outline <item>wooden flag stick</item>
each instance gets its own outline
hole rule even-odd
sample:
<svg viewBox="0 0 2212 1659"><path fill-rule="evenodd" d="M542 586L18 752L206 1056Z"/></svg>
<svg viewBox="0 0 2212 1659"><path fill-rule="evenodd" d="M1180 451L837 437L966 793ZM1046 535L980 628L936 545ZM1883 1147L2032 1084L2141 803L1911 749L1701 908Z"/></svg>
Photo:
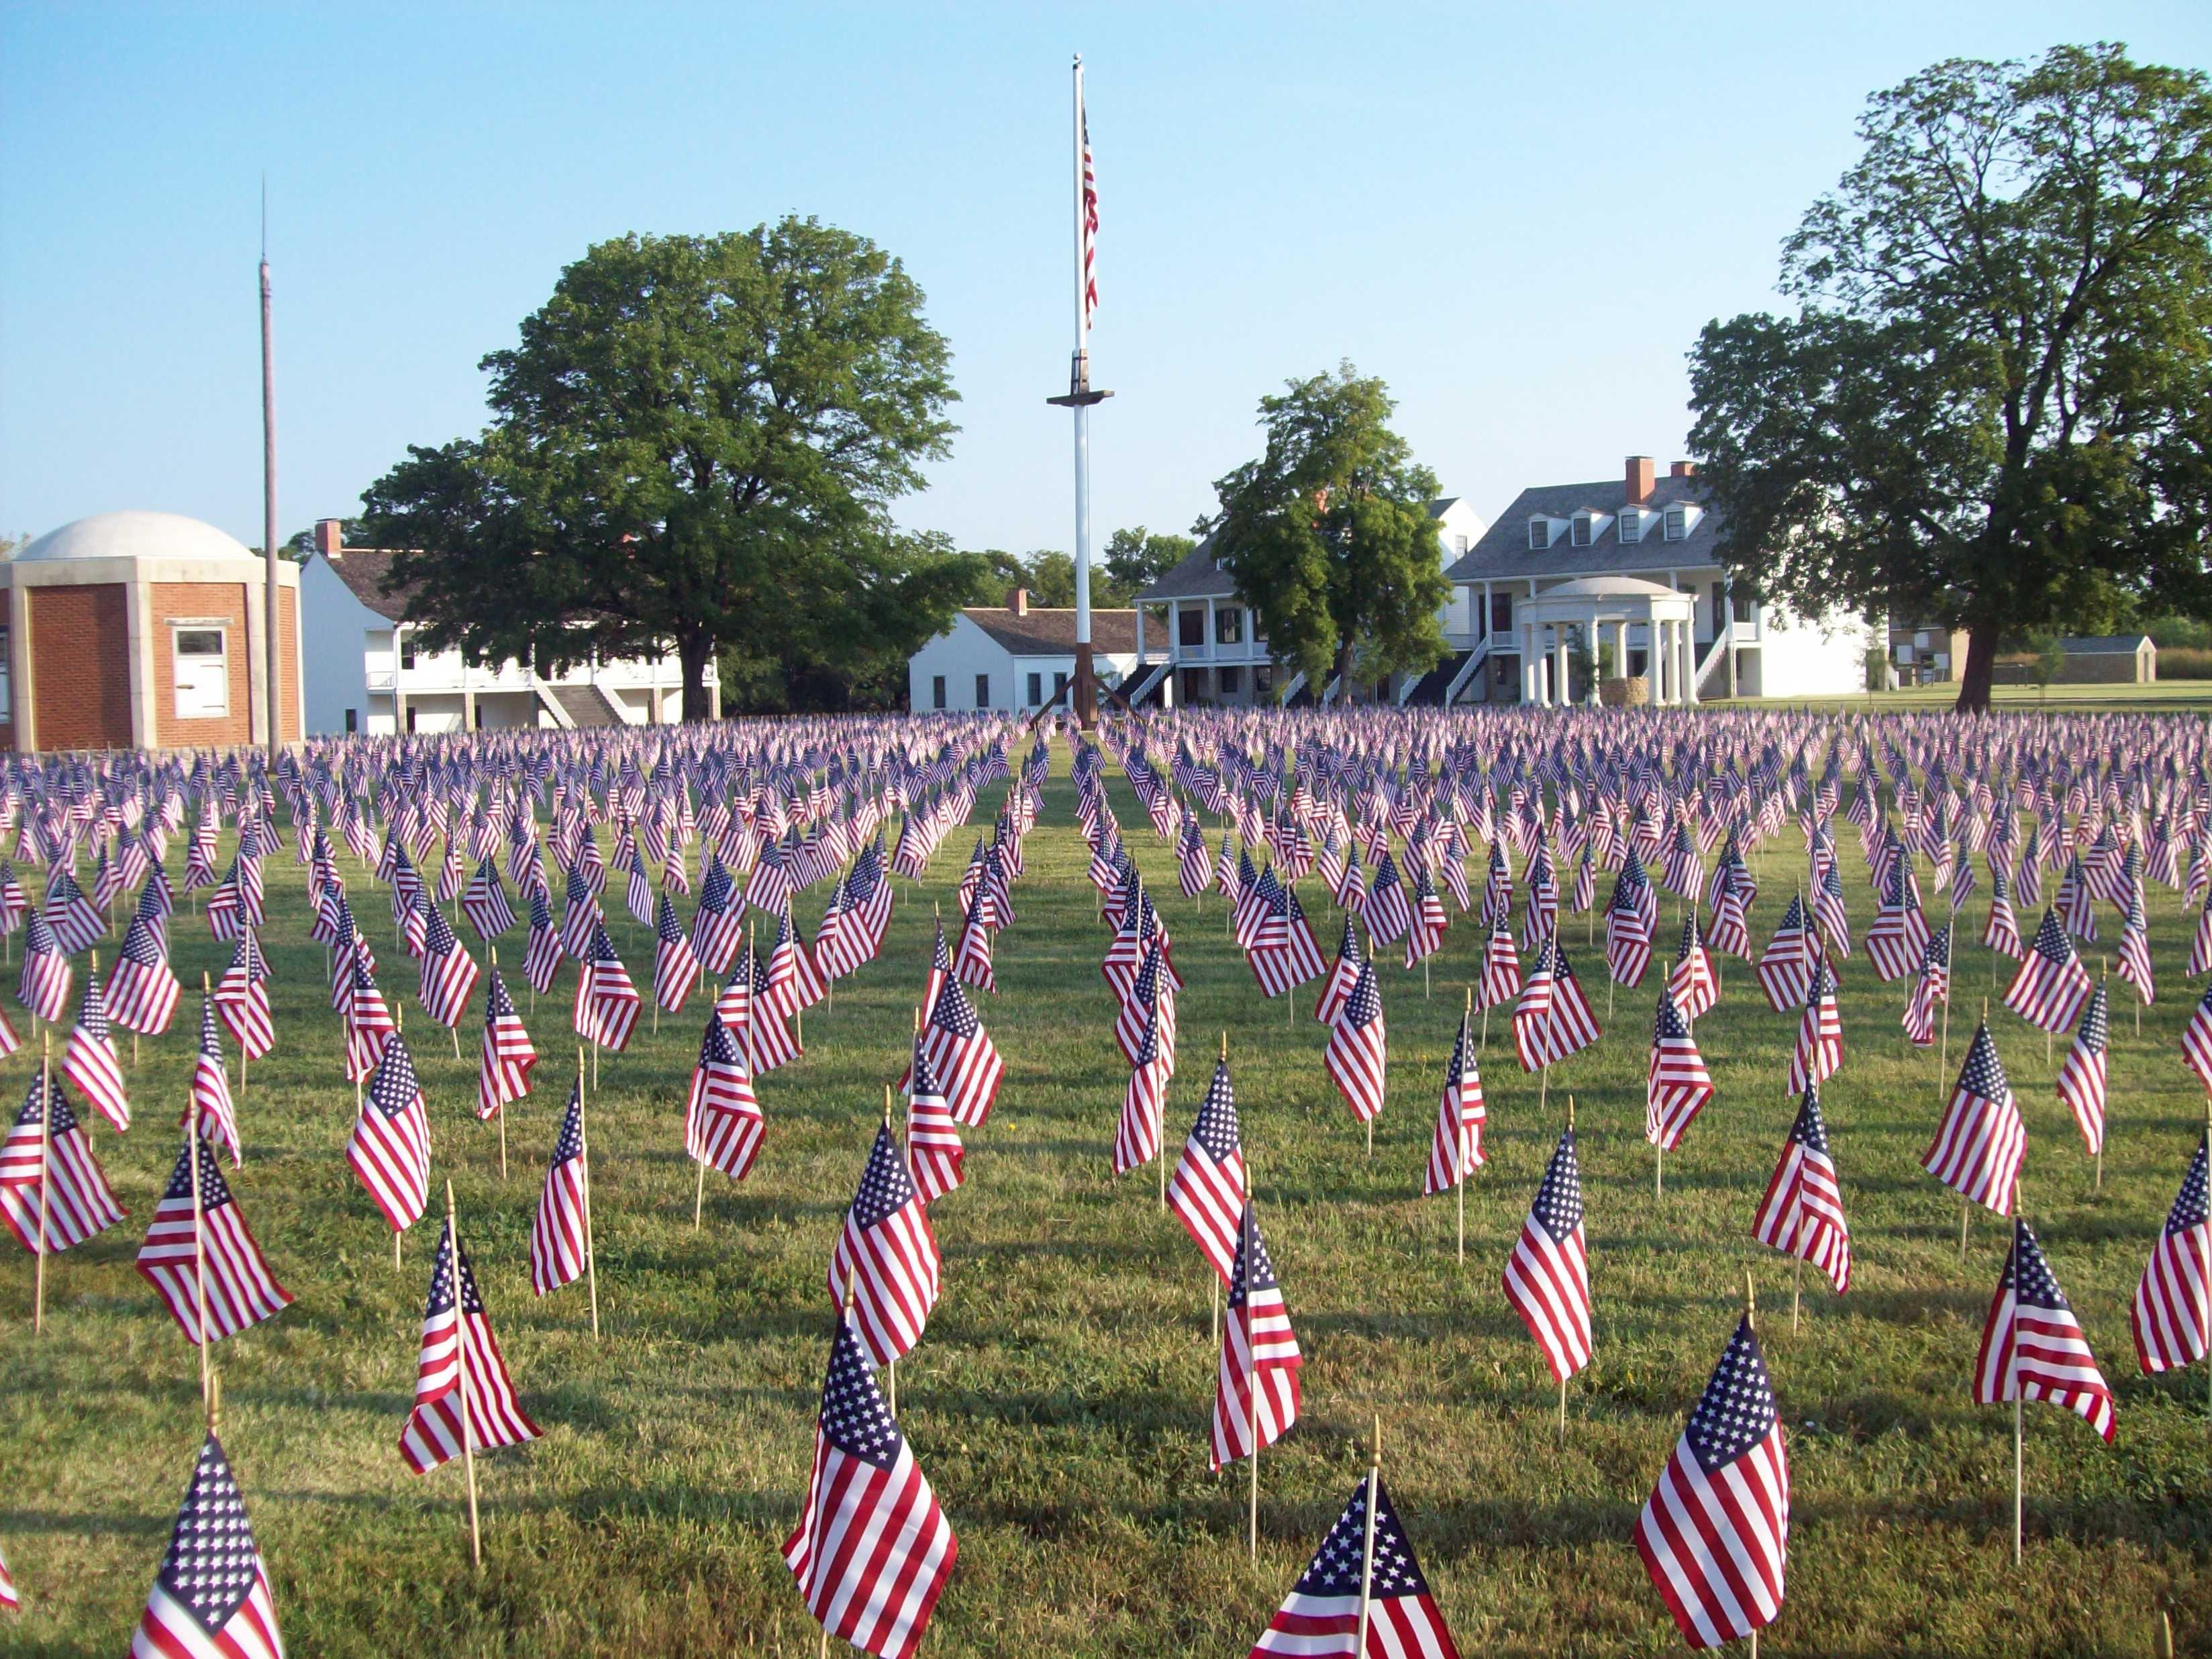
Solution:
<svg viewBox="0 0 2212 1659"><path fill-rule="evenodd" d="M195 1093L188 1107L187 1170L192 1195L196 1319L204 1404L211 1400L212 1375L208 1334L208 1311L202 1188L198 1167L201 1134L199 1103Z"/></svg>
<svg viewBox="0 0 2212 1659"><path fill-rule="evenodd" d="M592 1332L596 1340L600 1335L596 1282L596 1265L591 1200L591 1175L588 1149L587 1115L583 1088L583 1052L580 1044L577 1052L581 1210L584 1226L584 1245Z"/></svg>
<svg viewBox="0 0 2212 1659"><path fill-rule="evenodd" d="M2212 1336L2212 1225L2208 1225L2199 1232L2203 1243L2203 1254L2200 1282L2200 1328ZM2207 1357L2207 1415L2212 1415L2212 1340L2209 1340ZM2208 1147L2212 1147L2212 1094L2208 1094L2206 1104L2206 1130Z"/></svg>
<svg viewBox="0 0 2212 1659"><path fill-rule="evenodd" d="M1370 1461L1367 1480L1357 1644L1353 1651L1363 1656L1367 1653L1372 1602L1373 1574L1379 1493L1379 1474L1382 1439L1379 1413L1375 1417Z"/></svg>
<svg viewBox="0 0 2212 1659"><path fill-rule="evenodd" d="M503 1184L507 1176L507 1131L506 1123L506 1103L501 1103L497 1112L501 1178ZM493 972L497 972L496 946L488 946L489 961Z"/></svg>
<svg viewBox="0 0 2212 1659"><path fill-rule="evenodd" d="M50 1033L42 1034L40 1090L40 1139L38 1197L39 1207L34 1257L34 1335L42 1334L48 1231L47 1219L52 1205L51 1158L51 1107L52 1097Z"/></svg>
<svg viewBox="0 0 2212 1659"><path fill-rule="evenodd" d="M1558 1439L1563 1449L1567 1426L1567 1397L1568 1378L1563 1375L1559 1381ZM1571 1094L1568 1097L1566 1118L1566 1128L1571 1133L1574 1130L1576 1115L1574 1097Z"/></svg>
<svg viewBox="0 0 2212 1659"><path fill-rule="evenodd" d="M893 1089L886 1083L884 1086L883 1127L884 1133L891 1139L896 1149L897 1146L897 1137L893 1122ZM897 1386L896 1356L893 1356L885 1367L888 1383L887 1407L895 1419L897 1412ZM905 1156L902 1150L901 1155L902 1163Z"/></svg>
<svg viewBox="0 0 2212 1659"><path fill-rule="evenodd" d="M472 1564L480 1571L483 1564L477 1493L474 1466L471 1395L464 1322L461 1333L457 1334L456 1365L461 1402L461 1432L469 1509ZM460 1280L462 1255L451 1179L446 1182L449 1241L452 1248L457 1323L465 1321L465 1310L459 1305L461 1300Z"/></svg>
<svg viewBox="0 0 2212 1659"><path fill-rule="evenodd" d="M1745 1322L1755 1332L1755 1292L1752 1272L1747 1267L1745 1273L1746 1292ZM1749 1649L1753 1659L1756 1659L1759 1644L1759 1631L1755 1627L1750 1633Z"/></svg>

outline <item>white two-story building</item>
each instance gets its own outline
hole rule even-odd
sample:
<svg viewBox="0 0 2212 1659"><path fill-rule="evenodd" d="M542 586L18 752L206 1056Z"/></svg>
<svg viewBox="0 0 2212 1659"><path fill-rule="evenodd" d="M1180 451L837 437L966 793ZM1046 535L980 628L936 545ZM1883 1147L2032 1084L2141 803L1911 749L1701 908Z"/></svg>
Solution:
<svg viewBox="0 0 2212 1659"><path fill-rule="evenodd" d="M1454 635L1455 660L1441 700L1557 703L1597 697L1598 686L1573 664L1595 660L1596 679L1642 678L1650 703L1679 706L1724 696L1778 698L1847 695L1864 690L1868 629L1844 614L1795 619L1734 591L1717 551L1721 520L1707 501L1692 463L1677 462L1661 477L1650 457L1631 456L1616 479L1525 489L1449 573L1462 593L1465 631Z"/></svg>
<svg viewBox="0 0 2212 1659"><path fill-rule="evenodd" d="M540 675L530 663L514 660L473 667L457 652L417 648L414 629L401 621L406 597L384 591L394 556L387 550L343 547L339 520L325 519L316 525L314 551L305 560L300 578L302 675L307 733L439 733L483 729L678 723L682 718L683 672L678 654L587 662L557 674ZM719 678L711 662L704 672L713 714L720 716Z"/></svg>
<svg viewBox="0 0 2212 1659"><path fill-rule="evenodd" d="M1138 665L1130 687L1133 702L1245 704L1273 699L1287 702L1311 690L1303 672L1281 673L1258 626L1258 612L1241 599L1232 578L1214 562L1211 538L1137 596L1135 645ZM1439 564L1447 571L1468 554L1485 532L1484 522L1462 496L1432 501L1429 513L1437 529ZM1473 626L1467 592L1455 586L1439 618L1456 653L1467 647ZM1439 701L1442 682L1431 674L1400 676L1383 693L1395 701ZM1339 690L1333 682L1318 690L1325 702ZM1437 670L1448 680L1454 662Z"/></svg>

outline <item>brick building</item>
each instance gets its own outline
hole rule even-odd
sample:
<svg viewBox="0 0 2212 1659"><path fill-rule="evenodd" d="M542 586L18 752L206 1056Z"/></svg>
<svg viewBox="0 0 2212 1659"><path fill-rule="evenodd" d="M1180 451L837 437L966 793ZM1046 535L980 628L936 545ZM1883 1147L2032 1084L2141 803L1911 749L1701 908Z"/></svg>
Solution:
<svg viewBox="0 0 2212 1659"><path fill-rule="evenodd" d="M123 510L77 520L36 539L0 565L0 586L6 589L5 627L0 629L0 749L27 751L141 747L228 746L257 742L265 730L265 569L263 559L223 532L201 521L167 513ZM301 731L297 567L283 562L279 568L282 738L296 741Z"/></svg>

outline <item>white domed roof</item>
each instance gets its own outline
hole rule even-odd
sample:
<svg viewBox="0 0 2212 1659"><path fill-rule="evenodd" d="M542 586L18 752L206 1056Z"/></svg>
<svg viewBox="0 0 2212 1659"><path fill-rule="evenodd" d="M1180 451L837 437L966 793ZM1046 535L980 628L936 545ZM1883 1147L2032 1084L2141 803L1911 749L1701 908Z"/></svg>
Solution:
<svg viewBox="0 0 2212 1659"><path fill-rule="evenodd" d="M15 556L15 562L137 557L202 560L258 560L247 547L215 526L184 515L158 511L127 510L94 514L71 522L37 538Z"/></svg>

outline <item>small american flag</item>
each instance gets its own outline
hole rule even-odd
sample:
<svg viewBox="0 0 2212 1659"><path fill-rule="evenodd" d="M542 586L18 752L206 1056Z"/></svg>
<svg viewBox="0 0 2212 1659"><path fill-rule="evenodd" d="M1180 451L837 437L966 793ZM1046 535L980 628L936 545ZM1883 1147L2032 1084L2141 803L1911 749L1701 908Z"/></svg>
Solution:
<svg viewBox="0 0 2212 1659"><path fill-rule="evenodd" d="M422 1218L428 1203L430 1160L429 1134L422 1095L404 1038L395 1031L386 1036L349 1141L348 1162L393 1231L403 1231Z"/></svg>
<svg viewBox="0 0 2212 1659"><path fill-rule="evenodd" d="M1564 1382L1588 1365L1593 1348L1583 1199L1573 1129L1563 1132L1503 1275L1504 1291L1544 1354L1555 1380Z"/></svg>
<svg viewBox="0 0 2212 1659"><path fill-rule="evenodd" d="M1784 1086L1790 1094L1800 1094L1808 1083L1823 1082L1840 1067L1843 1055L1842 1036L1833 976L1825 954L1816 958Z"/></svg>
<svg viewBox="0 0 2212 1659"><path fill-rule="evenodd" d="M1360 1484L1297 1583L1251 1651L1250 1659L1279 1655L1285 1659L1457 1659L1458 1652L1376 1470Z"/></svg>
<svg viewBox="0 0 2212 1659"><path fill-rule="evenodd" d="M2056 1080L2057 1094L2069 1107L2089 1156L2096 1157L2104 1146L2107 1085L2107 1054L2109 1034L2109 1007L2106 985L2100 981L2091 995Z"/></svg>
<svg viewBox="0 0 2212 1659"><path fill-rule="evenodd" d="M270 971L252 927L243 928L235 943L230 963L214 988L213 997L216 1012L248 1060L261 1060L273 1049L274 1031L268 988Z"/></svg>
<svg viewBox="0 0 2212 1659"><path fill-rule="evenodd" d="M1113 1143L1112 1160L1115 1174L1123 1174L1151 1162L1161 1154L1164 1134L1164 1097L1168 1079L1161 1052L1159 1012L1156 991L1152 1007L1148 1012L1128 1082L1126 1086Z"/></svg>
<svg viewBox="0 0 2212 1659"><path fill-rule="evenodd" d="M2146 1375L2183 1367L2206 1357L2212 1325L2212 1211L2208 1211L2208 1170L2212 1169L2212 1129L2201 1139L2133 1297L2131 1324L2141 1368Z"/></svg>
<svg viewBox="0 0 2212 1659"><path fill-rule="evenodd" d="M576 1035L616 1053L626 1048L638 1017L641 1000L604 926L595 926L587 954L582 960L571 1018Z"/></svg>
<svg viewBox="0 0 2212 1659"><path fill-rule="evenodd" d="M418 1000L428 1016L438 1024L451 1029L459 1026L481 972L440 910L424 908L424 946L418 987Z"/></svg>
<svg viewBox="0 0 2212 1659"><path fill-rule="evenodd" d="M1349 999L1365 963L1352 915L1348 911L1344 919L1338 954L1328 974L1315 1008L1315 1020L1324 1025L1333 1025Z"/></svg>
<svg viewBox="0 0 2212 1659"><path fill-rule="evenodd" d="M141 1035L159 1035L167 1030L180 997L180 987L172 972L155 924L143 917L134 917L127 927L108 992L108 1014L114 1023Z"/></svg>
<svg viewBox="0 0 2212 1659"><path fill-rule="evenodd" d="M585 1276L592 1251L589 1205L589 1176L582 1112L580 1079L572 1087L543 1187L530 1237L529 1259L532 1291L538 1297Z"/></svg>
<svg viewBox="0 0 2212 1659"><path fill-rule="evenodd" d="M916 1054L909 1081L907 1151L910 1174L924 1205L932 1204L962 1184L964 1152L958 1129L927 1060Z"/></svg>
<svg viewBox="0 0 2212 1659"><path fill-rule="evenodd" d="M198 1108L201 1135L211 1140L218 1139L229 1150L234 1166L242 1161L242 1148L234 1106L229 1090L212 1000L204 996L200 1043L195 1056L187 1108L179 1126L189 1123L193 1108Z"/></svg>
<svg viewBox="0 0 2212 1659"><path fill-rule="evenodd" d="M26 1099L0 1148L0 1215L27 1252L56 1254L81 1244L124 1218L60 1083L40 1070L32 1073Z"/></svg>
<svg viewBox="0 0 2212 1659"><path fill-rule="evenodd" d="M2081 1415L2109 1443L2115 1432L2112 1395L2098 1368L2077 1320L2050 1268L2035 1235L2023 1217L2015 1217L2013 1243L1990 1310L1977 1363L1974 1398L1978 1404L1996 1404L2017 1399L2045 1401Z"/></svg>
<svg viewBox="0 0 2212 1659"><path fill-rule="evenodd" d="M119 1133L129 1129L130 1107L96 965L88 971L76 1021L66 1045L61 1072Z"/></svg>
<svg viewBox="0 0 2212 1659"><path fill-rule="evenodd" d="M497 872L489 856L483 857L459 904L481 940L488 941L511 930L516 919Z"/></svg>
<svg viewBox="0 0 2212 1659"><path fill-rule="evenodd" d="M496 965L489 969L485 1024L480 1056L478 1109L480 1121L495 1118L504 1106L525 1097L530 1092L530 1073L537 1060L534 1048Z"/></svg>
<svg viewBox="0 0 2212 1659"><path fill-rule="evenodd" d="M131 1648L131 1659L178 1659L179 1656L219 1656L221 1659L284 1659L285 1649L278 1626L270 1582L238 1486L221 1443L211 1433L204 1443Z"/></svg>
<svg viewBox="0 0 2212 1659"><path fill-rule="evenodd" d="M1931 932L1923 948L1920 971L1901 1019L1908 1041L1918 1047L1932 1046L1936 1039L1937 1010L1949 1001L1952 927L1948 923Z"/></svg>
<svg viewBox="0 0 2212 1659"><path fill-rule="evenodd" d="M654 994L658 1007L672 1014L680 1011L700 973L700 963L674 913L673 906L665 890L659 894L654 923L656 939Z"/></svg>
<svg viewBox="0 0 2212 1659"><path fill-rule="evenodd" d="M218 1341L273 1316L294 1299L275 1279L222 1173L211 1147L190 1141L180 1153L136 1261L137 1270L150 1283L187 1340L197 1346L201 1340L198 1290L199 1263L204 1261L207 1339ZM195 1243L194 1171L198 1182L199 1244Z"/></svg>
<svg viewBox="0 0 2212 1659"><path fill-rule="evenodd" d="M1794 895L1754 970L1771 1008L1779 1013L1802 1006L1810 978L1812 955L1801 895Z"/></svg>
<svg viewBox="0 0 2212 1659"><path fill-rule="evenodd" d="M961 984L954 980L945 983L922 1034L921 1052L931 1063L945 1089L946 1101L955 1121L966 1127L979 1127L987 1119L995 1100L1004 1069L1003 1063Z"/></svg>
<svg viewBox="0 0 2212 1659"><path fill-rule="evenodd" d="M866 1352L851 1324L841 1319L836 1328L818 1412L814 1457L802 1514L781 1550L804 1601L828 1634L884 1659L908 1659L918 1646L957 1555L957 1541L884 1401Z"/></svg>
<svg viewBox="0 0 2212 1659"><path fill-rule="evenodd" d="M489 1319L467 1254L458 1247L450 1218L441 1230L422 1323L414 1405L398 1442L402 1458L419 1475L464 1453L463 1403L465 1399L467 1448L476 1454L538 1438L544 1432L522 1409Z"/></svg>
<svg viewBox="0 0 2212 1659"><path fill-rule="evenodd" d="M72 971L52 928L43 917L33 912L27 919L24 933L24 952L16 993L18 1003L47 1023L58 1023L67 1007L72 979Z"/></svg>
<svg viewBox="0 0 2212 1659"><path fill-rule="evenodd" d="M1425 1195L1433 1195L1457 1187L1486 1161L1480 1142L1486 1109L1469 1017L1464 1012L1446 1073L1423 1188Z"/></svg>
<svg viewBox="0 0 2212 1659"><path fill-rule="evenodd" d="M1335 1084L1356 1121L1371 1122L1382 1110L1386 1097L1387 1030L1371 961L1363 966L1348 1001L1330 1032L1323 1058L1325 1070Z"/></svg>
<svg viewBox="0 0 2212 1659"><path fill-rule="evenodd" d="M1647 1076L1646 1139L1662 1151L1674 1151L1698 1113L1713 1097L1714 1087L1692 1036L1677 1008L1670 989L1662 987L1657 1006Z"/></svg>
<svg viewBox="0 0 2212 1659"><path fill-rule="evenodd" d="M1786 1451L1771 1384L1748 1316L1739 1323L1638 1521L1634 1540L1647 1571L1690 1646L1705 1650L1748 1636L1776 1618L1783 1600L1789 1526L1790 1483Z"/></svg>
<svg viewBox="0 0 2212 1659"><path fill-rule="evenodd" d="M1998 953L2017 959L2022 956L2024 948L2011 898L2010 885L2004 869L1991 857L1991 886L1990 907L1981 943Z"/></svg>
<svg viewBox="0 0 2212 1659"><path fill-rule="evenodd" d="M1815 1085L1808 1085L1802 1094L1797 1115L1753 1221L1753 1232L1758 1241L1804 1260L1829 1276L1838 1295L1848 1290L1851 1261L1848 1224L1842 1206L1838 1173L1832 1156Z"/></svg>
<svg viewBox="0 0 2212 1659"><path fill-rule="evenodd" d="M553 985L565 951L562 933L553 924L548 891L541 884L529 890L531 920L523 966L525 978L537 994L546 994Z"/></svg>
<svg viewBox="0 0 2212 1659"><path fill-rule="evenodd" d="M2070 1030L2092 990L2091 982L2055 912L2047 907L2033 942L2002 1000L2004 1005L2041 1030L2055 1032Z"/></svg>
<svg viewBox="0 0 2212 1659"><path fill-rule="evenodd" d="M1211 1466L1214 1470L1276 1442L1294 1425L1299 1412L1302 1359L1277 1276L1249 1201L1242 1211L1228 1291L1211 1432Z"/></svg>
<svg viewBox="0 0 2212 1659"><path fill-rule="evenodd" d="M1923 1155L1921 1164L1935 1178L1960 1193L1966 1199L2007 1217L2013 1213L2019 1171L2025 1151L2025 1132L2017 1107L1985 1022L1978 1026L1949 1104L1934 1140Z"/></svg>
<svg viewBox="0 0 2212 1659"><path fill-rule="evenodd" d="M1238 1229L1247 1204L1246 1181L1237 1104L1226 1059L1218 1062L1200 1109L1169 1185L1168 1202L1225 1286L1231 1281L1237 1252Z"/></svg>
<svg viewBox="0 0 2212 1659"><path fill-rule="evenodd" d="M919 1340L942 1290L939 1256L924 1202L912 1180L896 1141L887 1127L879 1129L831 1258L827 1281L833 1308L846 1312L850 1288L851 1315L877 1364L885 1364L910 1350Z"/></svg>
<svg viewBox="0 0 2212 1659"><path fill-rule="evenodd" d="M1503 916L1493 922L1484 955L1480 981L1476 988L1476 1005L1486 1009L1498 1006L1517 997L1522 987L1522 973L1511 930Z"/></svg>

